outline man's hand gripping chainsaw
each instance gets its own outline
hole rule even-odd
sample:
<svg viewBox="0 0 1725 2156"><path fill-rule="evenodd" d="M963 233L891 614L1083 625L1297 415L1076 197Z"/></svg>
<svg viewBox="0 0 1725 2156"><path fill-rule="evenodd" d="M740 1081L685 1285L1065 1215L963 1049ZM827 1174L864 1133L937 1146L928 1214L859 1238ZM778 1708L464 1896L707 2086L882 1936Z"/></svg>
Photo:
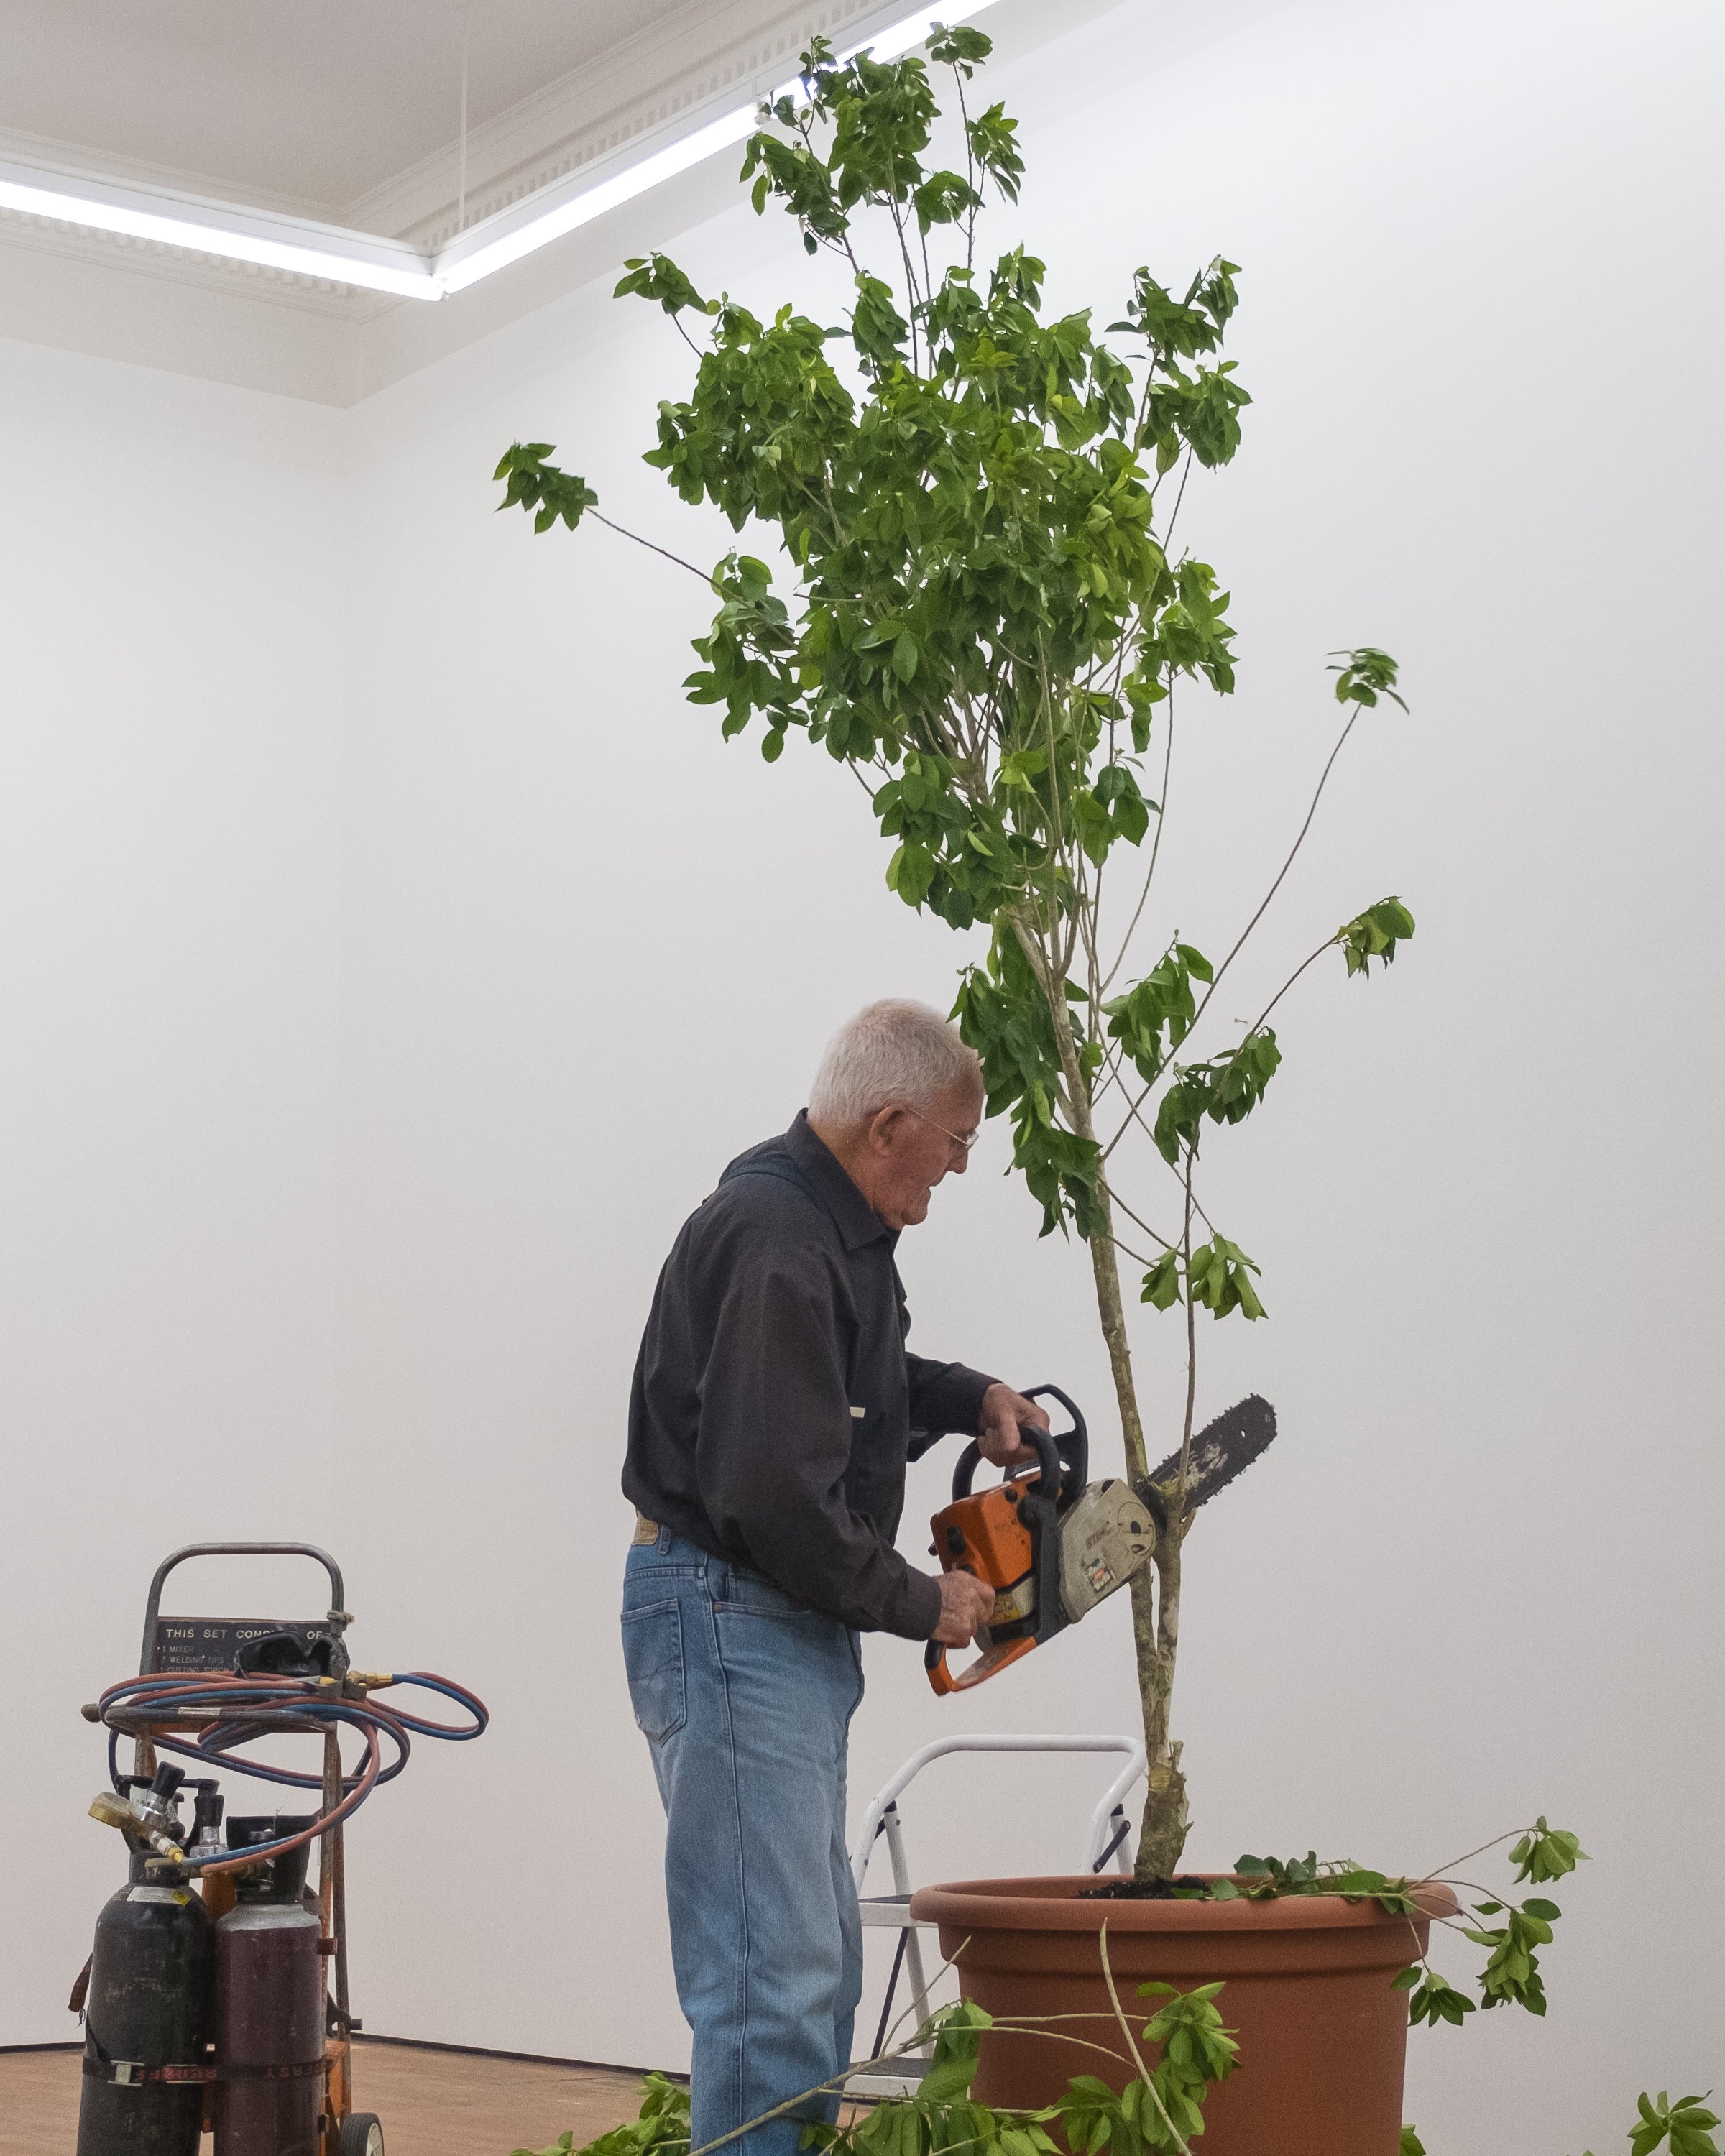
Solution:
<svg viewBox="0 0 1725 2156"><path fill-rule="evenodd" d="M1054 1398L1070 1417L1070 1428L1056 1433L1021 1424L1023 1440L1036 1450L1038 1464L977 1495L971 1491L981 1448L973 1440L956 1464L952 1502L933 1517L932 1551L945 1570L966 1569L995 1589L988 1624L976 1635L983 1654L957 1676L948 1670L945 1646L931 1640L924 1655L932 1686L939 1696L972 1687L1001 1671L1086 1614L1150 1562L1168 1515L1163 1488L1179 1473L1180 1455L1177 1450L1137 1486L1111 1478L1088 1483L1088 1435L1081 1412L1065 1393L1052 1385L1033 1389L1025 1398ZM1224 1413L1193 1439L1186 1499L1189 1512L1226 1485L1261 1454L1276 1434L1274 1410L1254 1394Z"/></svg>

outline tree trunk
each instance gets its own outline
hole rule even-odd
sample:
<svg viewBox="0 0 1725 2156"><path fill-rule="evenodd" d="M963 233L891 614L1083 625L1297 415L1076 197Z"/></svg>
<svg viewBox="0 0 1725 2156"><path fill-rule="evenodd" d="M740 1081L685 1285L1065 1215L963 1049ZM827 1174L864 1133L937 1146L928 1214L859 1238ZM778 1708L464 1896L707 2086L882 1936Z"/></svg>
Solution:
<svg viewBox="0 0 1725 2156"><path fill-rule="evenodd" d="M1178 1743L1170 1737L1171 1701L1178 1651L1182 1552L1186 1522L1176 1503L1158 1541L1153 1567L1140 1571L1130 1583L1134 1644L1147 1759L1147 1784L1135 1868L1141 1881L1174 1876L1190 1825ZM1090 1250L1100 1322L1108 1351L1121 1422L1128 1479L1137 1486L1148 1476L1148 1464L1124 1316L1111 1193L1104 1168L1096 1177L1096 1196L1106 1232L1090 1238ZM1085 1141L1096 1142L1091 1105L1072 1031L1065 981L1052 977L1029 924L1014 916L1013 927L1043 987L1051 1012L1074 1130Z"/></svg>

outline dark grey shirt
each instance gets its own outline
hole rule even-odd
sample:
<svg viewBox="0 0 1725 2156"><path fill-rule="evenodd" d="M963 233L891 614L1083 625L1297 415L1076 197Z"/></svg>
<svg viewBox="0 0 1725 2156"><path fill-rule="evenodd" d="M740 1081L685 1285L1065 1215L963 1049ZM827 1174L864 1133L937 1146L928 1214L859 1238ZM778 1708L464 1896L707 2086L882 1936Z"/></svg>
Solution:
<svg viewBox="0 0 1725 2156"><path fill-rule="evenodd" d="M908 1309L894 1258L897 1234L886 1228L803 1114L787 1132L740 1156L682 1229L660 1275L634 1373L623 1491L644 1514L716 1555L759 1570L810 1607L854 1627L927 1639L939 1618L937 1580L911 1568L892 1547L903 1506L906 1465L948 1430L977 1435L987 1375L907 1353Z"/></svg>

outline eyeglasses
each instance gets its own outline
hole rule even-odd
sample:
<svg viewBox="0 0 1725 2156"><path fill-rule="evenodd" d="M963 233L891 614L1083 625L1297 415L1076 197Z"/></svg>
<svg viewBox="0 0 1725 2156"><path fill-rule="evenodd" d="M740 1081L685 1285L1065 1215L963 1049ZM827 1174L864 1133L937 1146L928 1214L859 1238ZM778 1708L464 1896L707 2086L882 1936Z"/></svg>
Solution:
<svg viewBox="0 0 1725 2156"><path fill-rule="evenodd" d="M906 1111L938 1132L963 1149L968 1154L973 1148L980 1135L979 1127L964 1136L951 1132L912 1106L906 1104Z"/></svg>

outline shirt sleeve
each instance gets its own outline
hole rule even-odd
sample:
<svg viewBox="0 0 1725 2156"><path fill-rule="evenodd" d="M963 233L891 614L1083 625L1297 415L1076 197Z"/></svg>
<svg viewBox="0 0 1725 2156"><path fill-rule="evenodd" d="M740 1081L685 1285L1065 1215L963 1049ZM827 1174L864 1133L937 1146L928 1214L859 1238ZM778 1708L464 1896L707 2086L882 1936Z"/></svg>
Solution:
<svg viewBox="0 0 1725 2156"><path fill-rule="evenodd" d="M996 1379L957 1363L940 1363L906 1352L909 1381L911 1435L910 1458L919 1459L941 1436L955 1432L972 1437L979 1435L982 1400Z"/></svg>
<svg viewBox="0 0 1725 2156"><path fill-rule="evenodd" d="M855 1629L879 1630L916 1640L931 1637L940 1613L939 1583L910 1567L845 1501L844 1488L854 1429L839 1350L834 1284L827 1261L765 1255L729 1268L701 1383L696 1464L701 1498L716 1529L746 1546L762 1570L808 1605Z"/></svg>

